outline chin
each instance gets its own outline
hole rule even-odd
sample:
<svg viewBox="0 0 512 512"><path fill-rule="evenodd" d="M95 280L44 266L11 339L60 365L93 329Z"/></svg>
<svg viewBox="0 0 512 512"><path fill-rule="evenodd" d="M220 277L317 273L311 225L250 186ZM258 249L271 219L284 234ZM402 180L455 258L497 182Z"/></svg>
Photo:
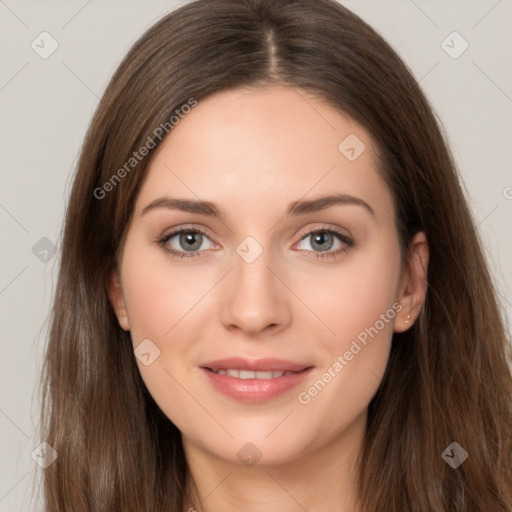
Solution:
<svg viewBox="0 0 512 512"><path fill-rule="evenodd" d="M288 428L279 433L266 428L264 432L257 432L253 425L244 430L240 429L236 430L228 429L233 436L233 439L226 434L225 439L219 442L219 434L213 438L203 439L201 443L205 449L218 458L230 464L244 465L251 468L255 466L277 466L292 462L311 449L311 439L306 439L303 428L293 430L300 430L301 437L296 436L297 432L291 432ZM279 425L279 421L274 421L272 429Z"/></svg>

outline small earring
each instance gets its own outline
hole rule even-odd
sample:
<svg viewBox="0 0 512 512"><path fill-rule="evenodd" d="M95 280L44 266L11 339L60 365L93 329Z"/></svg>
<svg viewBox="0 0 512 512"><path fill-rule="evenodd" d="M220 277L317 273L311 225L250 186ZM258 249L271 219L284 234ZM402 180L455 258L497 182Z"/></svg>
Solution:
<svg viewBox="0 0 512 512"><path fill-rule="evenodd" d="M409 323L411 315L409 314L408 314L404 322L407 323Z"/></svg>

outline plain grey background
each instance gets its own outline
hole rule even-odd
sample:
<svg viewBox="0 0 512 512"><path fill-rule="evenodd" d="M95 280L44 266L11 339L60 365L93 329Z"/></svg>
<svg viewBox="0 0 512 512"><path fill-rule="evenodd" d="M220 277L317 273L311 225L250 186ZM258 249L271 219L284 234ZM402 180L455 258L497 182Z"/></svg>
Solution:
<svg viewBox="0 0 512 512"><path fill-rule="evenodd" d="M0 0L0 108L1 181L0 198L1 248L0 293L2 347L0 401L0 512L42 510L41 503L30 501L31 490L43 471L30 456L38 444L35 437L39 405L36 387L45 340L46 321L57 274L58 254L51 251L59 241L65 204L83 137L103 90L119 62L138 37L157 20L184 2L168 1L104 1L97 0L47 1ZM394 46L421 84L442 123L460 171L502 301L502 306L510 325L512 288L512 242L511 238L512 200L511 146L512 120L512 0L391 0L347 0L341 2L371 24ZM57 49L50 55L45 55L57 44Z"/></svg>

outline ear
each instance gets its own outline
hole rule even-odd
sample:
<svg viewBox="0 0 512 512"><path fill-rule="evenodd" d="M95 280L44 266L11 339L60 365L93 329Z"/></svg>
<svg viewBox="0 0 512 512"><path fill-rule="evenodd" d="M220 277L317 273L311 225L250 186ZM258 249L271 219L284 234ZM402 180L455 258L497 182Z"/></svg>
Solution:
<svg viewBox="0 0 512 512"><path fill-rule="evenodd" d="M429 252L427 240L424 232L418 232L411 241L408 252L407 260L404 264L400 281L397 300L403 306L399 313L395 316L394 323L394 332L402 332L407 330L413 325L419 315L422 306L425 300L427 288L427 272L429 257Z"/></svg>
<svg viewBox="0 0 512 512"><path fill-rule="evenodd" d="M108 288L108 294L119 323L122 329L126 331L130 331L130 326L126 304L120 281L119 270L116 266L112 271L109 277Z"/></svg>

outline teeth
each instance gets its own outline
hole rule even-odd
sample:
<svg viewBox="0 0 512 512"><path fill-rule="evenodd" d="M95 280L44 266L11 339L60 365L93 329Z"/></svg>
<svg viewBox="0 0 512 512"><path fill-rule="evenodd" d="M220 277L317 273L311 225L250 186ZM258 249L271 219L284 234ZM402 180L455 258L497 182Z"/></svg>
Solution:
<svg viewBox="0 0 512 512"><path fill-rule="evenodd" d="M270 379L274 378L273 373L272 371L257 371L259 372L254 372L255 374L255 378L258 379ZM277 372L275 373L279 373L281 372ZM279 376L281 375L276 375Z"/></svg>
<svg viewBox="0 0 512 512"><path fill-rule="evenodd" d="M215 374L222 375L226 375L234 378L245 379L261 379L265 380L277 378L295 373L296 372L290 371L255 371L232 369L220 369L218 370L213 370Z"/></svg>

